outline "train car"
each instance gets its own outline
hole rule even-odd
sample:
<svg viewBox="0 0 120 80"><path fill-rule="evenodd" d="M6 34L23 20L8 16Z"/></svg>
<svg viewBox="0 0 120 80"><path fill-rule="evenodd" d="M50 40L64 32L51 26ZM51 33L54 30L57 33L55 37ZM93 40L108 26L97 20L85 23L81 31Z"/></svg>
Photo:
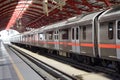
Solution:
<svg viewBox="0 0 120 80"><path fill-rule="evenodd" d="M90 59L97 57L98 57L99 54L97 53L96 46L97 45L96 40L97 36L96 35L96 30L95 32L97 25L96 26L98 18L98 16L103 12L101 11L102 12L97 12L82 16L79 17L79 19L77 19L74 21L75 20L69 21L66 23L67 24L61 27L59 27L60 35L59 35L61 39L60 38L59 44L60 42L59 46L60 44L60 52L68 57L75 58L77 58L77 60L82 60L80 59L84 60L82 59L83 57L85 61L88 60L86 61L90 61Z"/></svg>
<svg viewBox="0 0 120 80"><path fill-rule="evenodd" d="M98 36L98 42L99 46L98 47L100 58L107 60L109 60L115 64L116 63L115 61L119 61L120 61L120 10L119 6L112 8L104 13L104 14L100 16L99 21ZM107 63L108 63L108 61L104 61ZM119 64L120 66L120 63L118 64L118 62L117 63L118 66Z"/></svg>
<svg viewBox="0 0 120 80"><path fill-rule="evenodd" d="M10 41L11 43L16 44L14 43L19 44L21 43L21 34L16 34L18 35L11 36Z"/></svg>

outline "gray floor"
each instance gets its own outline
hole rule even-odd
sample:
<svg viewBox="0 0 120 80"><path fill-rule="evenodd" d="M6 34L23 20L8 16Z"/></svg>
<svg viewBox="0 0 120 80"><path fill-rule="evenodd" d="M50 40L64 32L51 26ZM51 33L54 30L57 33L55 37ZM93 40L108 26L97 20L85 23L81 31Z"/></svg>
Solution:
<svg viewBox="0 0 120 80"><path fill-rule="evenodd" d="M19 80L16 74L10 61L7 53L2 43L0 41L0 80Z"/></svg>
<svg viewBox="0 0 120 80"><path fill-rule="evenodd" d="M23 80L43 80L38 74L34 72L35 71L31 69L28 65L12 52L8 50L5 49L4 45L2 45L4 44L0 42L0 80L20 80L21 78L20 79L21 76L23 77ZM14 67L13 68L13 64L15 65L18 70L19 71L16 71ZM19 75L17 75L17 72L19 72L21 75L22 76ZM8 53L7 51L8 51L10 52ZM12 58L12 62L11 60Z"/></svg>

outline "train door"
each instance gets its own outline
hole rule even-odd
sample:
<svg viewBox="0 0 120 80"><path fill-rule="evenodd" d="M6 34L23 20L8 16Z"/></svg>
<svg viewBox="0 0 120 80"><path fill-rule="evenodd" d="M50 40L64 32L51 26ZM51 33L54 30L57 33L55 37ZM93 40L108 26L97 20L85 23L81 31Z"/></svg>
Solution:
<svg viewBox="0 0 120 80"><path fill-rule="evenodd" d="M36 33L35 36L35 45L38 45L38 33Z"/></svg>
<svg viewBox="0 0 120 80"><path fill-rule="evenodd" d="M120 46L120 20L118 21L117 22L116 30L117 28L116 33L117 33L116 37L117 39L116 40L116 44L119 46ZM117 48L117 58L120 59L120 47L118 47Z"/></svg>
<svg viewBox="0 0 120 80"><path fill-rule="evenodd" d="M43 32L43 43L45 48L47 48L47 33L45 32Z"/></svg>
<svg viewBox="0 0 120 80"><path fill-rule="evenodd" d="M111 21L109 22L102 22L100 23L99 32L99 54L101 58L110 59L115 59L117 57L116 52L117 54L116 49L116 41L115 37L116 33L115 25L115 21ZM118 42L119 44L119 41Z"/></svg>
<svg viewBox="0 0 120 80"><path fill-rule="evenodd" d="M47 46L49 49L53 49L54 48L54 44L53 39L54 41L53 37L54 31L47 31L47 36L48 38L47 42Z"/></svg>
<svg viewBox="0 0 120 80"><path fill-rule="evenodd" d="M79 27L74 27L72 28L71 29L71 34L72 38L71 36L72 44L73 44L72 47L72 51L76 53L80 53L80 45L79 44L80 40L79 42L80 31Z"/></svg>
<svg viewBox="0 0 120 80"><path fill-rule="evenodd" d="M43 47L44 43L43 45L43 33L38 33L39 39L39 46L42 47Z"/></svg>
<svg viewBox="0 0 120 80"><path fill-rule="evenodd" d="M81 55L92 56L94 56L94 50L93 52L94 48L94 43L93 39L94 41L93 36L94 32L93 31L93 26L91 25L83 25L85 26L80 26L80 36L81 34L80 39L80 49L81 53L80 51Z"/></svg>
<svg viewBox="0 0 120 80"><path fill-rule="evenodd" d="M59 30L55 30L54 33L54 40L55 44L54 48L58 50L59 50Z"/></svg>

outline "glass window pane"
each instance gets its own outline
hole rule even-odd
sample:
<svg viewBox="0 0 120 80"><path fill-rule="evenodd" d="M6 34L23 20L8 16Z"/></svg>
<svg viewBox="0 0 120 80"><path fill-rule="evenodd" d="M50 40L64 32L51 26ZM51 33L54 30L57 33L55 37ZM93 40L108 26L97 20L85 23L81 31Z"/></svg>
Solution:
<svg viewBox="0 0 120 80"><path fill-rule="evenodd" d="M74 28L72 28L72 38L74 41Z"/></svg>
<svg viewBox="0 0 120 80"><path fill-rule="evenodd" d="M78 41L79 34L78 36L79 32L79 28L76 28L76 38Z"/></svg>
<svg viewBox="0 0 120 80"><path fill-rule="evenodd" d="M120 39L120 20L118 23L117 35L118 39Z"/></svg>
<svg viewBox="0 0 120 80"><path fill-rule="evenodd" d="M113 22L110 22L108 25L108 37L109 39L113 39Z"/></svg>
<svg viewBox="0 0 120 80"><path fill-rule="evenodd" d="M86 26L84 26L83 29L83 38L85 41L86 37Z"/></svg>
<svg viewBox="0 0 120 80"><path fill-rule="evenodd" d="M61 32L63 41L64 39L68 39L69 38L68 34L69 35L68 29L63 29Z"/></svg>

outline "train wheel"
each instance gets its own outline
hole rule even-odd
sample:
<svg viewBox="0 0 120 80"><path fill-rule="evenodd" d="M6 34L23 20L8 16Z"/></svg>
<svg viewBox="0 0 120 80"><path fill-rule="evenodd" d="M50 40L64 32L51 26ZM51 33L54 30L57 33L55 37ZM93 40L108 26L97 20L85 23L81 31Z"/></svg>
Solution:
<svg viewBox="0 0 120 80"><path fill-rule="evenodd" d="M104 59L102 62L102 66L104 67L108 66L107 65Z"/></svg>
<svg viewBox="0 0 120 80"><path fill-rule="evenodd" d="M90 58L90 65L95 66L95 59L94 58Z"/></svg>
<svg viewBox="0 0 120 80"><path fill-rule="evenodd" d="M80 62L84 61L83 60L82 56L78 55L77 57L77 61Z"/></svg>
<svg viewBox="0 0 120 80"><path fill-rule="evenodd" d="M94 60L90 57L87 57L87 64L92 65L94 65L94 62L91 60Z"/></svg>
<svg viewBox="0 0 120 80"><path fill-rule="evenodd" d="M88 57L84 57L84 63L86 64L90 64L91 63L91 59Z"/></svg>
<svg viewBox="0 0 120 80"><path fill-rule="evenodd" d="M97 65L100 66L101 64L101 59L97 58L93 58L92 60L93 66Z"/></svg>
<svg viewBox="0 0 120 80"><path fill-rule="evenodd" d="M110 64L111 66L111 62L106 60L102 60L101 65L104 67L109 67Z"/></svg>
<svg viewBox="0 0 120 80"><path fill-rule="evenodd" d="M120 62L116 62L115 67L116 65L115 71L116 69L116 72L120 73Z"/></svg>

